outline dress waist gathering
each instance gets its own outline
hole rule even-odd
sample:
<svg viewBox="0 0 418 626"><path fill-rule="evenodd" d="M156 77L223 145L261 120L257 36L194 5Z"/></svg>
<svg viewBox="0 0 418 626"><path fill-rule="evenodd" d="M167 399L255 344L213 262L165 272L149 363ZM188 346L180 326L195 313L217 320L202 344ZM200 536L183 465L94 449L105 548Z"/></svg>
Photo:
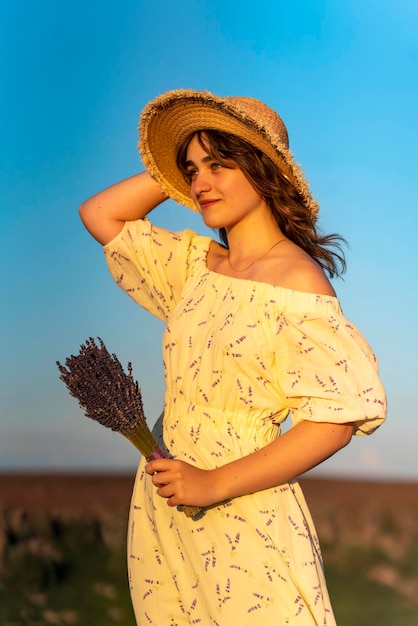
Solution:
<svg viewBox="0 0 418 626"><path fill-rule="evenodd" d="M283 420L282 411L274 415L267 409L253 409L241 412L193 403L180 396L166 392L163 421L163 436L165 444L171 454L177 458L186 459L190 462L203 463L205 467L211 467L218 466L252 452L264 446L278 438L281 433L279 422Z"/></svg>

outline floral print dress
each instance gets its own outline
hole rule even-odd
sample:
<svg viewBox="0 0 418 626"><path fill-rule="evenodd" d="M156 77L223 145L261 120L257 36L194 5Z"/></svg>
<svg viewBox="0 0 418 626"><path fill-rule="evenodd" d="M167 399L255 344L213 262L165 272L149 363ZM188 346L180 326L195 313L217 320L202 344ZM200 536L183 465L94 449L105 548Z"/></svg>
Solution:
<svg viewBox="0 0 418 626"><path fill-rule="evenodd" d="M280 436L280 425L290 413L293 424L301 420L355 423L356 434L369 434L383 422L385 414L385 395L378 377L376 359L362 335L342 314L337 298L286 289L266 283L228 277L208 270L205 259L212 239L187 231L173 233L151 225L148 219L126 223L120 234L104 248L108 266L117 284L142 306L167 323L162 341L166 387L162 425L163 442L171 455L202 468L214 468L255 451ZM158 496L140 461L131 504L128 537L128 565L131 593L137 624L141 626L277 626L281 625L332 626L335 622L326 587L320 550L313 522L297 480L209 507L201 517L190 518Z"/></svg>

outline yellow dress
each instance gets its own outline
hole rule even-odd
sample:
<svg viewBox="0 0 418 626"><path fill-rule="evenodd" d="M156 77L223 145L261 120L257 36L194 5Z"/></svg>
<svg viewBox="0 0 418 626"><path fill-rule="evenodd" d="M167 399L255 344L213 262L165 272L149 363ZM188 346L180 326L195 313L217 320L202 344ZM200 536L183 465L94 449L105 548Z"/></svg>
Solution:
<svg viewBox="0 0 418 626"><path fill-rule="evenodd" d="M163 345L166 391L164 405L163 434L165 446L173 456L202 468L213 468L247 455L280 436L280 425L289 413L294 423L303 420L356 423L356 434L370 434L385 418L385 396L377 374L376 359L360 332L343 316L336 298L290 290L264 283L228 277L208 270L205 260L211 239L188 231L175 234L154 226L146 219L126 224L122 232L105 247L106 261L115 280L135 301L166 322ZM210 507L200 519L190 519L182 512L169 506L156 493L141 460L132 498L128 534L128 565L131 594L138 626L283 626L333 626L335 622L326 587L320 550L312 520L297 480Z"/></svg>

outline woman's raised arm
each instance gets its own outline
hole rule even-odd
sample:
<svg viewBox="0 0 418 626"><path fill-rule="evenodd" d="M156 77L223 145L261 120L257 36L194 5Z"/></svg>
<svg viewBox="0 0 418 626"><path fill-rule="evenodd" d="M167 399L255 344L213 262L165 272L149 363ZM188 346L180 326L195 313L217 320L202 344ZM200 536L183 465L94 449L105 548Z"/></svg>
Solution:
<svg viewBox="0 0 418 626"><path fill-rule="evenodd" d="M79 213L85 227L98 242L104 245L113 239L121 230L125 222L143 218L153 209L167 198L163 193L158 185L146 171L115 184L96 194L81 204Z"/></svg>

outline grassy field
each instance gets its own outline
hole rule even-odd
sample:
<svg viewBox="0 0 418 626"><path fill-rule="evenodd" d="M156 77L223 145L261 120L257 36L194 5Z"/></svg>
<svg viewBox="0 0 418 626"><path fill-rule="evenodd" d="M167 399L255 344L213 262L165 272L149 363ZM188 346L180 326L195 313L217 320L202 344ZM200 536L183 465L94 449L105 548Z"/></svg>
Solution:
<svg viewBox="0 0 418 626"><path fill-rule="evenodd" d="M44 624L75 624L85 626L131 626L135 624L130 602L126 572L126 559L124 541L120 538L111 545L107 545L102 535L101 525L94 521L62 520L55 518L53 522L54 536L52 541L49 524L44 525L44 535L38 523L28 525L29 542L22 541L10 550L0 589L0 625L5 626L40 626Z"/></svg>
<svg viewBox="0 0 418 626"><path fill-rule="evenodd" d="M347 572L342 573L332 568L328 568L328 585L333 602L336 619L338 626L418 626L418 610L417 603L405 599L395 592L377 583L371 581L355 572L351 574Z"/></svg>
<svg viewBox="0 0 418 626"><path fill-rule="evenodd" d="M134 626L135 622L130 602L126 572L125 544L128 496L131 486L131 478L109 490L109 479L103 479L104 495L98 499L96 481L93 498L85 481L72 491L73 502L67 496L65 508L50 485L37 490L33 484L29 495L20 503L2 498L0 512L0 626L80 625L85 626ZM366 499L362 502L358 487L352 490L358 500L353 501L349 485L325 484L309 483L308 489L323 549L327 578L338 626L416 626L418 622L418 512L414 492L409 499L402 497L403 508L391 498L390 489L384 492L380 506ZM45 500L45 506L34 500L36 493ZM68 484L64 490L60 481L59 493L68 493ZM347 504L345 508L339 507L339 499ZM344 488L349 497L343 499Z"/></svg>

